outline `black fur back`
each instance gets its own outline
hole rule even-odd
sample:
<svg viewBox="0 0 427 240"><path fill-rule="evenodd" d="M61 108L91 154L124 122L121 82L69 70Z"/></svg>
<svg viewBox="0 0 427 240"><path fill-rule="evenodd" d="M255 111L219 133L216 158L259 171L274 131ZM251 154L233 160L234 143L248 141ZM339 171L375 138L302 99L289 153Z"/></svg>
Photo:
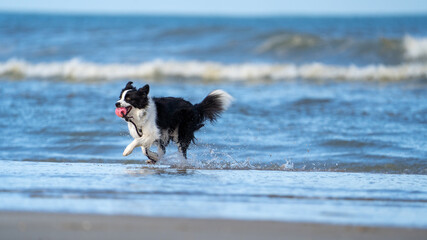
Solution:
<svg viewBox="0 0 427 240"><path fill-rule="evenodd" d="M153 98L156 106L157 112L157 124L161 130L162 129L174 130L181 120L183 116L181 116L183 112L187 112L193 108L193 104L181 98L167 97L161 98Z"/></svg>

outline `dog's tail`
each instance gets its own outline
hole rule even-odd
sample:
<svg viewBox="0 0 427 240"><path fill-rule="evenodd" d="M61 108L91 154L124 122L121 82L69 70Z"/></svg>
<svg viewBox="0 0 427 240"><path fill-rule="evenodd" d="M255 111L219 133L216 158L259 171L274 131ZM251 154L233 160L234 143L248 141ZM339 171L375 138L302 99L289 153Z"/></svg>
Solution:
<svg viewBox="0 0 427 240"><path fill-rule="evenodd" d="M230 106L233 100L232 96L226 92L222 90L214 90L207 96L205 98L201 103L197 104L194 106L195 108L199 114L201 122L203 122L208 119L212 122L214 122L220 115L223 112Z"/></svg>

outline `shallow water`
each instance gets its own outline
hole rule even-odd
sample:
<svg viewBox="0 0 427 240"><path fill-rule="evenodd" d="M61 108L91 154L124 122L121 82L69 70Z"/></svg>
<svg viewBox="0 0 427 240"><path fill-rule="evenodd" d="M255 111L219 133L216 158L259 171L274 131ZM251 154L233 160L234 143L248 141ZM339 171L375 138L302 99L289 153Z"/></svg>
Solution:
<svg viewBox="0 0 427 240"><path fill-rule="evenodd" d="M123 157L122 152L130 140L125 122L114 115L114 104L125 82L84 84L38 81L11 82L5 80L0 91L0 120L2 132L0 144L1 210L49 211L160 216L255 219L373 225L426 227L427 201L426 115L425 84L415 82L411 84L307 83L301 82L254 85L151 83L152 94L156 96L185 96L193 102L198 102L211 90L221 87L237 98L234 104L214 125L208 124L197 133L197 144L190 147L188 161L181 158L173 144L168 147L166 156L154 168L144 164L145 158L137 148L131 156Z"/></svg>
<svg viewBox="0 0 427 240"><path fill-rule="evenodd" d="M2 180L0 184L1 209L58 212L143 215L151 216L242 219L314 222L345 224L418 227L427 227L426 215L427 207L426 175L410 175L351 173L259 171L251 170L183 170L171 169L167 166L144 167L139 164L54 163L0 161Z"/></svg>
<svg viewBox="0 0 427 240"><path fill-rule="evenodd" d="M425 17L355 18L263 18L124 17L0 14L0 102L0 210L67 212L208 218L252 219L414 227L427 227L427 78ZM145 165L145 158L138 149L126 158L121 154L131 140L125 122L114 114L114 104L125 84L131 79L139 87L149 82L152 96L179 96L197 104L212 90L223 89L235 97L234 103L215 124L208 124L196 133L197 143L189 148L189 160L182 159L173 143L168 147L166 156L155 166Z"/></svg>
<svg viewBox="0 0 427 240"><path fill-rule="evenodd" d="M237 98L231 108L213 125L209 124L196 133L198 141L189 150L189 168L214 169L241 169L356 172L427 174L426 143L427 130L425 126L427 119L426 85L422 83L402 84L335 83L309 83L299 82L245 85L237 84L196 84L167 82L169 83L151 83L151 95L156 96L184 96L193 103L200 102L211 90L222 88ZM114 115L114 105L126 81L110 83L72 84L61 82L35 81L12 82L4 81L0 93L0 120L3 133L0 145L0 159L24 161L120 163L124 161L138 163L145 160L138 149L130 157L122 157L123 150L131 141L125 121ZM167 150L165 163L179 166L176 147L172 143ZM135 82L136 85L142 86L143 82Z"/></svg>

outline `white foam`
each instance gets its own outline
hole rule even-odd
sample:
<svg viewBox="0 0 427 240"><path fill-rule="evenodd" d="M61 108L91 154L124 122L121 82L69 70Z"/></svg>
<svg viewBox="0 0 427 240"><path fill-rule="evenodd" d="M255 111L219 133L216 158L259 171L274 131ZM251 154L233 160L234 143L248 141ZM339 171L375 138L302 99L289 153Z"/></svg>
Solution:
<svg viewBox="0 0 427 240"><path fill-rule="evenodd" d="M282 80L295 79L308 79L321 80L325 79L348 80L377 80L394 81L419 78L427 78L427 63L406 63L392 66L378 65L359 66L351 65L347 66L333 65L328 65L320 63L315 63L299 65L291 64L259 64L255 63L225 64L213 62L183 61L164 61L160 60L145 62L138 64L103 64L87 62L76 59L63 62L41 63L32 63L22 60L11 59L0 64L0 77L33 78L60 78L78 81L84 81L94 79L108 80L119 79L149 79L174 77L183 78L199 78L204 80L217 81L225 80L242 81Z"/></svg>
<svg viewBox="0 0 427 240"><path fill-rule="evenodd" d="M405 51L405 57L408 59L417 59L427 57L427 38L415 38L411 36L407 35L403 38L403 47Z"/></svg>

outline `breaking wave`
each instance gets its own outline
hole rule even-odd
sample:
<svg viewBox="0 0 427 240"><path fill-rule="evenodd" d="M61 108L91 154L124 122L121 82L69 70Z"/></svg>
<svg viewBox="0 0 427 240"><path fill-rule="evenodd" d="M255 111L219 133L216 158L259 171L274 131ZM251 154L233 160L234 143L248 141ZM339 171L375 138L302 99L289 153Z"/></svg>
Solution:
<svg viewBox="0 0 427 240"><path fill-rule="evenodd" d="M384 65L375 65L359 66L353 65L345 66L314 63L298 65L292 64L274 64L254 63L226 64L215 62L183 61L168 61L158 60L134 64L104 64L88 62L76 59L63 62L41 63L31 63L24 60L11 59L5 62L0 63L0 77L5 78L55 78L80 81L95 79L111 80L118 79L152 79L167 78L200 79L211 81L231 80L236 81L284 80L299 79L328 80L369 80L396 81L410 79L427 79L427 63L408 63L390 66Z"/></svg>
<svg viewBox="0 0 427 240"><path fill-rule="evenodd" d="M256 53L272 53L276 55L290 57L296 55L302 56L307 55L315 56L319 54L323 56L332 56L337 54L348 53L356 58L362 57L373 56L379 59L391 62L422 60L427 59L427 38L420 38L407 35L401 38L385 38L363 39L356 39L351 37L335 38L326 38L313 34L291 33L283 32L285 33L275 33L265 38L261 44L256 49Z"/></svg>
<svg viewBox="0 0 427 240"><path fill-rule="evenodd" d="M409 59L415 59L426 58L427 56L427 38L416 38L409 36L405 36L403 40L403 44L405 51L405 57Z"/></svg>

